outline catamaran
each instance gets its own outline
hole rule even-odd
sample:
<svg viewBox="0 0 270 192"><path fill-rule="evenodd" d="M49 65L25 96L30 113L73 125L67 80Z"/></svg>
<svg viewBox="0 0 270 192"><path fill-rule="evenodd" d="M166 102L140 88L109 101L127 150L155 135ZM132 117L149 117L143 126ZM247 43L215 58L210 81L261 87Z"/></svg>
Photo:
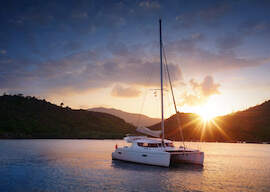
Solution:
<svg viewBox="0 0 270 192"><path fill-rule="evenodd" d="M182 135L183 146L177 147L174 146L173 141L165 139L164 128L164 121L163 98L163 67L162 60L163 48L162 41L161 18L159 21L160 47L160 75L161 79L160 83L161 103L161 131L157 131L151 130L145 127L141 127L137 128L137 131L153 137L141 136L127 136L123 139L131 145L123 147L116 147L115 151L111 154L113 159L131 162L158 166L169 167L173 163L183 163L203 165L204 159L204 152L199 150L189 149L185 147L183 136ZM177 119L179 126L181 125L179 120L176 106L174 96L173 98ZM173 96L172 85L170 81L171 90Z"/></svg>

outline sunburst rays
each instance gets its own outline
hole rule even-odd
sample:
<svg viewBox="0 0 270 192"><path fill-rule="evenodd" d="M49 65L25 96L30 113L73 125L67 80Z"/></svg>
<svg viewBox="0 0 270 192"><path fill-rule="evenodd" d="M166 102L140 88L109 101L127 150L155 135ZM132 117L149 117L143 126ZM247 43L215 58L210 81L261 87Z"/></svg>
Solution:
<svg viewBox="0 0 270 192"><path fill-rule="evenodd" d="M226 128L222 126L226 124L222 121L221 117L209 118L205 118L201 116L198 115L197 117L182 125L181 127L184 133L185 137L185 139L197 140L202 141L220 141L218 140L227 141L232 141L231 137L228 134L228 130L224 129Z"/></svg>

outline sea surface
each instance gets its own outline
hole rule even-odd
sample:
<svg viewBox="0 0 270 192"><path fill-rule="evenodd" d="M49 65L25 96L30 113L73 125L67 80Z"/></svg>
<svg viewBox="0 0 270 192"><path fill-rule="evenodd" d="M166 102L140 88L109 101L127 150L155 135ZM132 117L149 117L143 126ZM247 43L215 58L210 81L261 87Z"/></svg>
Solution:
<svg viewBox="0 0 270 192"><path fill-rule="evenodd" d="M0 140L0 192L13 191L104 191L270 191L270 144L218 143L187 143L187 145L196 149L200 149L205 152L205 162L203 166L189 165L184 164L168 168L129 163L111 159L111 153L114 151L116 143L120 147L125 143L120 140Z"/></svg>

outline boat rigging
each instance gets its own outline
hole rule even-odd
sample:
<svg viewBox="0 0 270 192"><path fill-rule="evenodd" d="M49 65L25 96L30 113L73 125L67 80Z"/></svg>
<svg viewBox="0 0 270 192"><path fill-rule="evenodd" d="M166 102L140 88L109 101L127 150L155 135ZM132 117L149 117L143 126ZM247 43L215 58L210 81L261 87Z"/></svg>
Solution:
<svg viewBox="0 0 270 192"><path fill-rule="evenodd" d="M122 148L116 147L115 151L111 154L113 159L126 161L145 164L152 165L168 167L174 162L179 163L183 163L196 164L203 165L204 159L204 152L198 150L188 149L185 147L184 140L180 125L180 121L178 115L175 99L173 93L171 80L170 79L168 67L166 61L166 69L169 77L170 85L171 90L179 128L184 146L174 147L173 142L165 138L164 116L163 95L164 90L163 85L163 70L162 55L165 53L162 42L162 33L161 18L159 21L160 47L160 76L161 110L161 131L154 131L149 129L145 127L141 127L137 128L137 131L158 138L152 138L145 136L127 136L123 139L128 143L133 144L129 147L126 146ZM167 60L164 54L165 61ZM159 137L161 134L161 138Z"/></svg>

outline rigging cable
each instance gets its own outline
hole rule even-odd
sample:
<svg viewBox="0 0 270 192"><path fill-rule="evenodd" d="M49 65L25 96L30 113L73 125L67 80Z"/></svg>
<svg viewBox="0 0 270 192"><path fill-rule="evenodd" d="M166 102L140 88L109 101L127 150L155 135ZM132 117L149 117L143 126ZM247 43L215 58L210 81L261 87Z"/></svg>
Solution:
<svg viewBox="0 0 270 192"><path fill-rule="evenodd" d="M168 75L169 83L170 83L170 87L172 94L173 101L175 110L176 113L178 126L180 131L181 137L184 147L185 150L186 147L185 146L184 139L181 126L180 123L179 115L178 113L176 104L174 95L172 85L169 71L167 62L165 52L164 47L162 44L162 48L164 56L165 64Z"/></svg>
<svg viewBox="0 0 270 192"><path fill-rule="evenodd" d="M135 127L139 127L139 123L141 118L144 105L146 98L146 97L148 90L152 74L153 73L154 63L152 63L152 64L149 77L147 85L145 89L145 93L143 99L142 106L140 111L139 116L137 123L137 126Z"/></svg>

